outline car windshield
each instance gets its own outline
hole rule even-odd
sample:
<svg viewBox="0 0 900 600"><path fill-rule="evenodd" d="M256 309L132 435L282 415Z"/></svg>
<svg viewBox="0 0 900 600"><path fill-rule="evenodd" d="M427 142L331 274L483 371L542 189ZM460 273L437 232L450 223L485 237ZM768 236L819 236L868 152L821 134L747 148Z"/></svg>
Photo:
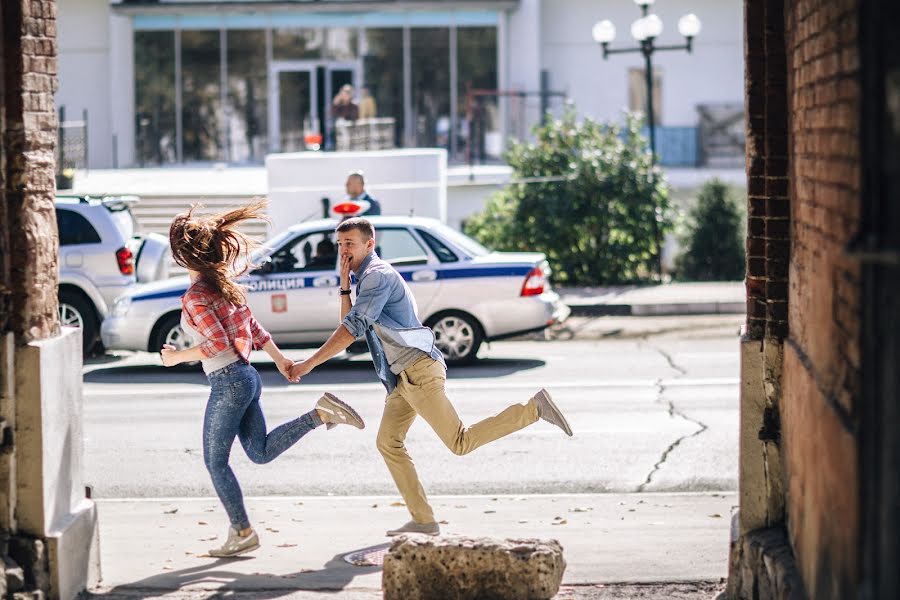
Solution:
<svg viewBox="0 0 900 600"><path fill-rule="evenodd" d="M446 225L441 224L435 228L443 237L459 247L469 254L474 257L490 254L490 250L478 242L466 235Z"/></svg>

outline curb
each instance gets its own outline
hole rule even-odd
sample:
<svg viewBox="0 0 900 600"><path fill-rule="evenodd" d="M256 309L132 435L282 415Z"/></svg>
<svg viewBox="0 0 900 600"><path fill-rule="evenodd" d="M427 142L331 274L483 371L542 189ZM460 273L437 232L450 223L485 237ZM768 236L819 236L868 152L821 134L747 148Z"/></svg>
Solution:
<svg viewBox="0 0 900 600"><path fill-rule="evenodd" d="M572 316L669 316L692 315L731 314L745 314L747 305L743 302L700 302L696 303L670 303L648 304L610 304L588 303L574 303L568 304Z"/></svg>

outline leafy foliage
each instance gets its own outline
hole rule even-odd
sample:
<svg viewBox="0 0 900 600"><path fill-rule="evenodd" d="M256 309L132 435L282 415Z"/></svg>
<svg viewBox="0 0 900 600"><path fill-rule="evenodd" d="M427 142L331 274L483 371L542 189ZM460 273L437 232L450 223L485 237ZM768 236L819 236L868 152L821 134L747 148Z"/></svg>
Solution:
<svg viewBox="0 0 900 600"><path fill-rule="evenodd" d="M587 119L578 123L574 109L569 109L560 121L547 121L534 130L535 142L514 142L504 158L513 169L514 182L493 196L483 212L466 222L466 232L494 249L514 251L539 251L546 254L553 270L555 282L571 285L590 285L629 282L650 279L654 271L656 246L654 219L662 236L670 227L668 189L659 169L652 165L645 138L640 134L641 120L627 114L624 128Z"/></svg>
<svg viewBox="0 0 900 600"><path fill-rule="evenodd" d="M682 237L681 244L684 249L676 261L676 271L678 279L705 281L728 280L742 280L745 274L744 227L744 213L728 186L717 178L705 183L699 194L696 205L690 212L686 234Z"/></svg>

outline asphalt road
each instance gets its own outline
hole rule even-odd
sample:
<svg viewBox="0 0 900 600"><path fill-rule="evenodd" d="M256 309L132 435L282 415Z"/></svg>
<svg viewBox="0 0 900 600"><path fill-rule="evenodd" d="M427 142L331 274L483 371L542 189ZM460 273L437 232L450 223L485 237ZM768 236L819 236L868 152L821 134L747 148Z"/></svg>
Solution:
<svg viewBox="0 0 900 600"><path fill-rule="evenodd" d="M501 341L483 349L478 366L450 369L448 391L462 419L469 424L505 408L509 403L526 401L540 386L549 389L574 428L573 439L543 421L464 457L453 456L420 419L406 440L426 489L433 494L467 494L735 490L737 486L738 444L738 318L683 317L655 322L647 318L574 321L556 337L574 337L565 341ZM155 354L137 354L93 360L84 369L85 475L97 498L214 496L202 459L200 443L202 417L208 389L201 370L164 370ZM321 392L329 390L352 404L368 422L364 432L344 427L313 431L270 465L253 465L237 444L231 461L247 496L286 495L364 495L397 493L374 443L385 394L365 356L329 362L298 385L287 384L264 355L254 357L265 384L263 404L270 428L311 408ZM300 358L310 352L297 350L288 354Z"/></svg>

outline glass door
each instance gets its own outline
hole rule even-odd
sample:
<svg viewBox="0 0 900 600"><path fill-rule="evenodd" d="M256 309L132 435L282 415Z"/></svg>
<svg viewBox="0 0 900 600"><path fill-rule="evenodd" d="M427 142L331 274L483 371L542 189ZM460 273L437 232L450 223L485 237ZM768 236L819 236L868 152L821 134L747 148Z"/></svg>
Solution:
<svg viewBox="0 0 900 600"><path fill-rule="evenodd" d="M271 150L277 152L289 152L318 149L322 146L322 135L317 104L317 84L315 67L306 65L274 62L270 72L270 107L269 111Z"/></svg>
<svg viewBox="0 0 900 600"><path fill-rule="evenodd" d="M335 115L333 114L332 107L343 86L348 85L353 88L353 96L352 101L359 109L360 91L357 86L360 79L358 75L359 71L359 65L355 63L336 63L332 62L323 66L320 71L323 81L324 94L323 101L323 112L329 117L325 120L326 138L329 142L329 148L333 148L335 139L334 130Z"/></svg>

